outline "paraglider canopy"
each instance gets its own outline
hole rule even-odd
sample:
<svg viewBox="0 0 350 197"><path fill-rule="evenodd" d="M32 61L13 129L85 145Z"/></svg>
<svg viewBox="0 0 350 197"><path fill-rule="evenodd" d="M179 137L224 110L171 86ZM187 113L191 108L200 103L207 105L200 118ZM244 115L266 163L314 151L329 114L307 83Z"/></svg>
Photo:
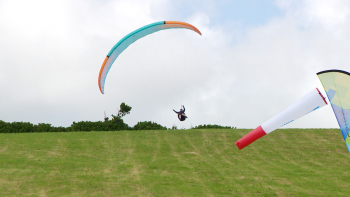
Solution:
<svg viewBox="0 0 350 197"><path fill-rule="evenodd" d="M159 22L153 23L140 28L130 33L120 40L110 51L107 55L102 65L99 73L98 82L99 88L102 94L104 94L104 88L106 77L112 65L119 55L130 45L139 39L148 35L156 32L161 30L179 28L188 29L193 31L201 35L201 33L197 28L190 24L184 22L174 21L161 21Z"/></svg>

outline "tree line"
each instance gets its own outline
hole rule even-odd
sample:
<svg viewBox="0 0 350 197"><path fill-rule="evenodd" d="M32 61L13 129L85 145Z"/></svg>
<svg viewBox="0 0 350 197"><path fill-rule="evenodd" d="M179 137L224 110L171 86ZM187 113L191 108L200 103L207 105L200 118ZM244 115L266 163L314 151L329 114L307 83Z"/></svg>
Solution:
<svg viewBox="0 0 350 197"><path fill-rule="evenodd" d="M0 120L0 133L20 133L43 132L61 132L84 131L109 131L132 130L177 130L177 127L174 125L171 129L151 121L138 122L137 124L132 127L128 126L122 119L125 115L129 114L132 108L123 102L121 104L117 114L112 116L112 118L105 117L103 121L91 122L93 121L86 121L74 122L68 127L55 127L50 124L44 123L40 123L36 125L29 122L13 122L11 123ZM212 125L199 125L195 127L191 127L191 129L205 129L209 128L222 129L235 129L235 127Z"/></svg>

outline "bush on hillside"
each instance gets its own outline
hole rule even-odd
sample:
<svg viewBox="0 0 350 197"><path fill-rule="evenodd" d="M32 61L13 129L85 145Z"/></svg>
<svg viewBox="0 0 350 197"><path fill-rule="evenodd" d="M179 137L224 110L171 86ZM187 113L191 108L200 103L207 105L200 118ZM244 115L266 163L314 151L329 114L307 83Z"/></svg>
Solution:
<svg viewBox="0 0 350 197"><path fill-rule="evenodd" d="M106 118L104 122L100 121L96 122L87 121L73 122L69 129L72 131L113 131L126 130L130 130L133 128L130 128L127 124L123 122L123 120L118 118L110 120L109 120Z"/></svg>
<svg viewBox="0 0 350 197"><path fill-rule="evenodd" d="M139 122L132 128L135 130L166 130L168 129L164 126L162 126L154 122L149 121L145 121L143 122Z"/></svg>
<svg viewBox="0 0 350 197"><path fill-rule="evenodd" d="M37 125L33 125L32 123L26 122L16 122L8 123L0 120L0 133L21 133L40 132L59 132L68 131L67 128L61 127L52 127L51 124L41 123L40 123Z"/></svg>
<svg viewBox="0 0 350 197"><path fill-rule="evenodd" d="M199 125L192 128L193 129L235 129L235 127L227 126L213 125L207 124L209 125L203 124L205 125Z"/></svg>

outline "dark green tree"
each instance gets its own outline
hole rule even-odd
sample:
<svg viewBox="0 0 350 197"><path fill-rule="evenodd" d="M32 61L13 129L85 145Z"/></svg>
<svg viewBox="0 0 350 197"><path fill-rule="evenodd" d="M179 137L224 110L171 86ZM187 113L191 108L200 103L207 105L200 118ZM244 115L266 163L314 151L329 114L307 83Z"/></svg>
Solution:
<svg viewBox="0 0 350 197"><path fill-rule="evenodd" d="M133 107L131 107L127 105L123 102L120 105L120 110L119 108L118 112L116 116L112 114L111 117L112 115L112 120L115 122L119 122L122 118L123 117L128 114L129 114L132 108Z"/></svg>
<svg viewBox="0 0 350 197"><path fill-rule="evenodd" d="M118 115L116 115L120 118L124 117L125 115L129 114L132 108L133 107L131 107L127 105L123 102L122 104L121 102L120 109L119 111L118 109Z"/></svg>

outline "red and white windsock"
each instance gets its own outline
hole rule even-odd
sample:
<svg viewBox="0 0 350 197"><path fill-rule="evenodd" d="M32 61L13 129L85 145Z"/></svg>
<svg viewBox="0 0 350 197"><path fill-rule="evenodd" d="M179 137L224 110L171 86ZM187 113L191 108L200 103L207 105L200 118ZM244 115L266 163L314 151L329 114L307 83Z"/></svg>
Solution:
<svg viewBox="0 0 350 197"><path fill-rule="evenodd" d="M277 115L265 122L255 129L240 139L235 143L240 150L265 135L270 133L276 129L289 123L315 110L327 105L327 102L319 90L316 88L289 107Z"/></svg>

